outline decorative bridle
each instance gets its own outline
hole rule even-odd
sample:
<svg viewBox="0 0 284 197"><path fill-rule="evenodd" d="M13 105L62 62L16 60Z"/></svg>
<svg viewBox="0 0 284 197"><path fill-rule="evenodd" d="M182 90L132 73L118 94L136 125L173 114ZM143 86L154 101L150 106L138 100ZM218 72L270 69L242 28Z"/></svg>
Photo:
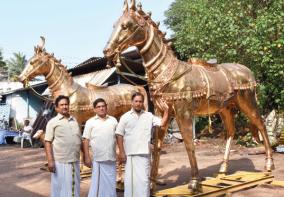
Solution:
<svg viewBox="0 0 284 197"><path fill-rule="evenodd" d="M120 68L122 62L125 67L132 73L137 77L141 79L141 77L133 72L127 65L120 56L122 52L122 48L126 47L127 48L132 41L130 40L135 38L138 32L144 32L144 39L134 45L137 47L142 46L139 50L141 55L145 54L151 47L154 41L155 36L155 32L160 35L161 49L150 61L145 64L145 66L149 73L153 73L161 64L165 59L167 55L168 47L167 43L163 43L166 41L165 37L165 33L162 33L158 28L159 25L154 22L151 18L151 14L147 15L142 9L142 5L140 3L138 6L138 10L136 10L135 1L131 0L130 13L128 13L128 6L127 1L125 1L124 14L129 14L133 19L136 23L133 25L137 25L136 26L133 32L122 40L118 45L114 52L114 55L112 59L116 66L118 73L124 78L132 84L137 85L120 71L119 66ZM152 80L148 78L148 84L145 85L151 85L152 91L152 95L155 97L165 97L169 100L174 100L187 97L181 96L172 95L172 93L165 93L162 91L168 84L172 83L180 78L184 75L192 70L192 67L190 66L181 73L175 76L177 69L178 61L172 60L176 58L172 57L170 61L175 69L168 78L161 80ZM198 97L202 94L198 92Z"/></svg>
<svg viewBox="0 0 284 197"><path fill-rule="evenodd" d="M29 80L29 76L30 76L35 72L42 66L47 63L48 63L49 59L48 59L35 67L32 71L33 72L28 73L23 75L25 79L24 83L25 87L27 87L31 89L37 96L44 99L45 100L53 101L54 100L45 97L40 94L31 86L30 87ZM63 73L64 73L63 68L60 68L60 73L58 79L55 80L50 86L49 84L49 89L52 90L61 82L61 84L62 84L64 80ZM53 61L55 62L51 63L51 67L48 73L45 78L47 80L54 74L56 63L58 63L60 64L61 61L60 60L56 60L57 62ZM79 86L78 85L75 89L69 96L70 98L79 88ZM51 57L50 58L54 56L52 55L46 54ZM35 64L33 63L35 62L30 62L31 65ZM63 65L57 65L60 67L63 67ZM37 53L38 55L38 52Z"/></svg>

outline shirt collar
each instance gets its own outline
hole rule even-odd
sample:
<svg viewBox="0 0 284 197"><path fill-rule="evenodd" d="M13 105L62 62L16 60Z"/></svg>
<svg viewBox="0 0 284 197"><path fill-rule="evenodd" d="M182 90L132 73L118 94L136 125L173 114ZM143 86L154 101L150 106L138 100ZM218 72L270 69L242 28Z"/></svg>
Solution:
<svg viewBox="0 0 284 197"><path fill-rule="evenodd" d="M95 115L94 119L103 119L101 118L97 115ZM108 119L109 118L109 114L108 116L107 114L105 119Z"/></svg>
<svg viewBox="0 0 284 197"><path fill-rule="evenodd" d="M132 108L131 107L130 113L133 114L133 113L136 114L138 113ZM145 112L143 109L142 109L139 114L139 115Z"/></svg>
<svg viewBox="0 0 284 197"><path fill-rule="evenodd" d="M62 120L64 117L62 114L58 113L57 116L58 120ZM70 115L70 118L69 116L68 121L70 121L74 120L74 117Z"/></svg>

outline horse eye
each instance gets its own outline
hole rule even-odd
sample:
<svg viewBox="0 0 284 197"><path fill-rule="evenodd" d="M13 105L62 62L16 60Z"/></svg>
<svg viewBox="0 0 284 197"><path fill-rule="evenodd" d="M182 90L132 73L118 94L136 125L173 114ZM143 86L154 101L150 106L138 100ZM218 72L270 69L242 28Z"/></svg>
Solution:
<svg viewBox="0 0 284 197"><path fill-rule="evenodd" d="M32 65L36 62L36 58L35 60L31 60L30 63Z"/></svg>
<svg viewBox="0 0 284 197"><path fill-rule="evenodd" d="M121 28L124 30L128 29L127 28L127 25L125 24L121 24Z"/></svg>

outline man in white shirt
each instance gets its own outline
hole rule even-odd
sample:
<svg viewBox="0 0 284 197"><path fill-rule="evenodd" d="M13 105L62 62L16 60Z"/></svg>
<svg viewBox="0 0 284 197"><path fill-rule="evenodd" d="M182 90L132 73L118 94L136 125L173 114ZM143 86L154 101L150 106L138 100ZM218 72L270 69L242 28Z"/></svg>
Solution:
<svg viewBox="0 0 284 197"><path fill-rule="evenodd" d="M65 96L61 95L56 98L55 103L56 110L58 114L48 122L46 127L45 142L45 147L48 164L48 168L51 173L51 197L68 197L66 196L79 197L80 195L80 169L79 162L80 158L81 142L81 132L78 123L74 117L70 115L69 108L69 98Z"/></svg>
<svg viewBox="0 0 284 197"><path fill-rule="evenodd" d="M127 197L145 197L150 196L150 182L149 178L150 174L150 149L151 131L153 126L159 126L163 127L166 123L168 118L168 105L163 101L161 105L164 111L163 118L161 119L155 116L151 113L143 110L144 96L140 93L135 93L132 97L132 109L121 117L115 133L116 133L118 148L119 146L119 153L118 157L121 163L126 161L125 172L125 178L124 187L125 185L124 196Z"/></svg>
<svg viewBox="0 0 284 197"><path fill-rule="evenodd" d="M30 122L29 120L25 120L24 123L23 132L21 138L22 136L21 141L21 148L23 148L23 145L24 139L30 140L29 141L31 145L32 148L33 146L31 136L31 134L33 130L33 129L30 125L29 126Z"/></svg>
<svg viewBox="0 0 284 197"><path fill-rule="evenodd" d="M107 105L104 99L98 97L93 103L94 111L96 115L88 120L86 122L83 134L83 141L84 161L85 165L92 168L92 175L91 184L88 196L91 197L95 196L100 197L116 197L116 167L115 134L115 130L117 125L117 121L114 117L107 115ZM91 159L89 152L89 144L91 144L93 155L93 162Z"/></svg>

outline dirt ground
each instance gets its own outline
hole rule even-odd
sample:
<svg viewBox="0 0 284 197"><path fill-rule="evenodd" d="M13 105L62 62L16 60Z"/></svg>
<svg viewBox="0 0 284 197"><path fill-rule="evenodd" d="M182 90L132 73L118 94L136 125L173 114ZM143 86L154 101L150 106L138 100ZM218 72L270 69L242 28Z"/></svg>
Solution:
<svg viewBox="0 0 284 197"><path fill-rule="evenodd" d="M0 197L15 197L17 196L30 197L49 196L50 182L50 173L40 170L45 160L44 154L44 150L39 148L28 148L22 149L17 145L6 145L0 147ZM183 143L169 145L165 146L162 153L159 174L159 180L167 185L157 187L163 189L188 183L190 179L190 168L189 164ZM201 177L211 177L218 172L223 155L224 149L224 142L219 140L211 140L209 141L202 141L196 148L196 154ZM263 152L263 148L256 148L250 149L234 145L232 149L229 170L229 174L239 171L250 171L255 172L263 170L265 155L259 153ZM238 197L244 196L257 197L279 197L284 196L284 188L268 185L262 185L257 187L235 193L231 196ZM273 173L275 179L284 181L284 154L274 153L274 160L277 169ZM90 178L81 181L81 196L86 197L90 182ZM123 192L118 192L118 196L123 196Z"/></svg>

